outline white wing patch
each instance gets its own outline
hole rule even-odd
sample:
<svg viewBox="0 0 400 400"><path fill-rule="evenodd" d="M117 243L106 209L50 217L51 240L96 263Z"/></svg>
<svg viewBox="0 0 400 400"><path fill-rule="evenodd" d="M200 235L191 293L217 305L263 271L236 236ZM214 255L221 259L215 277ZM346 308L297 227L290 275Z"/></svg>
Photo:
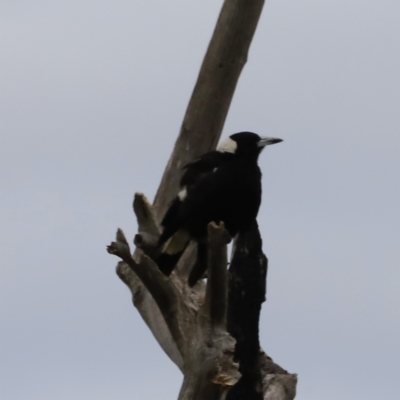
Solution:
<svg viewBox="0 0 400 400"><path fill-rule="evenodd" d="M187 196L187 190L185 186L179 193L178 191L178 198L181 200L179 201L183 201Z"/></svg>
<svg viewBox="0 0 400 400"><path fill-rule="evenodd" d="M189 234L186 230L182 229L180 229L168 240L163 249L163 253L165 253L171 255L178 253L184 250L186 246L190 239L190 235Z"/></svg>
<svg viewBox="0 0 400 400"><path fill-rule="evenodd" d="M221 152L234 153L236 153L235 152L237 148L237 142L230 138L228 138L223 141L220 144L217 148L217 151Z"/></svg>

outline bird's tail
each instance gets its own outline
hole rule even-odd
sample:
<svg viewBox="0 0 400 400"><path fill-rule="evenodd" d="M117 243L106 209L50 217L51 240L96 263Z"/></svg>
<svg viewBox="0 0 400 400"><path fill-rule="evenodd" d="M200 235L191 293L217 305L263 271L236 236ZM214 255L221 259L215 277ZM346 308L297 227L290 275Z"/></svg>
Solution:
<svg viewBox="0 0 400 400"><path fill-rule="evenodd" d="M158 256L155 261L156 261L160 269L165 275L169 276L172 272L186 248L190 241L190 236L188 232L184 229L180 229L171 236L166 242L162 248L161 252Z"/></svg>

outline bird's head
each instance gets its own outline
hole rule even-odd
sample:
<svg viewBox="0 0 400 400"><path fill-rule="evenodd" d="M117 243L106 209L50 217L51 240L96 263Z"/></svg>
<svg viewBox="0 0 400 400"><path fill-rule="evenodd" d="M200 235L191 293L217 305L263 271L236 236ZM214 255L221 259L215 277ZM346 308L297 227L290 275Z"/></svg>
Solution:
<svg viewBox="0 0 400 400"><path fill-rule="evenodd" d="M241 157L257 158L260 153L266 146L278 143L284 141L281 139L269 137L261 137L255 133L249 132L241 132L232 135L228 138L221 142L221 144L217 147L217 151L222 152L232 153Z"/></svg>

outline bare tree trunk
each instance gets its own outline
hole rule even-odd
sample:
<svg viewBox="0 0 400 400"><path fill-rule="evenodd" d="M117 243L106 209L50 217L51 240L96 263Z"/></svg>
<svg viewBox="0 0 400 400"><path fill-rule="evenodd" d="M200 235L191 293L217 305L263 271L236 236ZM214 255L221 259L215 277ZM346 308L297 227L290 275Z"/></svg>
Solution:
<svg viewBox="0 0 400 400"><path fill-rule="evenodd" d="M172 154L168 163L155 198L154 205L157 218L162 218L171 200L177 194L182 166L203 154L215 148L220 136L237 83L241 72L247 60L250 45L264 4L264 0L225 0L206 54L193 92Z"/></svg>
<svg viewBox="0 0 400 400"><path fill-rule="evenodd" d="M129 246L122 231L118 229L116 241L108 247L108 251L122 259L117 268L117 274L131 290L134 304L162 348L183 373L184 379L179 396L179 400L286 400L294 399L297 378L277 365L259 348L258 326L261 304L265 299L265 286L267 259L262 253L261 242L257 226L237 238L235 254L229 272L230 278L228 283L226 246L227 235L223 225L209 224L209 263L207 284L201 280L194 288L189 288L186 282L187 272L194 263L194 245L189 246L176 269L170 277L165 277L151 259L160 233L159 222L177 191L182 166L215 147L220 135L240 73L246 61L249 48L264 2L263 0L225 0L215 30L205 57L177 140L152 206L141 193L135 195L134 210L138 220L139 231L135 238L136 250L132 257Z"/></svg>

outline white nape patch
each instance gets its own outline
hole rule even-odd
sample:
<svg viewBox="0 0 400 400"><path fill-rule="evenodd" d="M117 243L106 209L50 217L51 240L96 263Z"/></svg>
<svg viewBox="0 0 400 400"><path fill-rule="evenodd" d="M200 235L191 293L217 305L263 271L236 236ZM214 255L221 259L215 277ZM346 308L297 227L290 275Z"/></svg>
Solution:
<svg viewBox="0 0 400 400"><path fill-rule="evenodd" d="M189 234L186 230L182 229L180 229L168 240L163 249L163 253L165 253L169 255L172 255L180 252L184 250L186 246L190 239L190 235Z"/></svg>
<svg viewBox="0 0 400 400"><path fill-rule="evenodd" d="M220 144L217 148L217 151L220 152L235 153L235 152L237 148L237 142L230 138L228 138L223 141Z"/></svg>
<svg viewBox="0 0 400 400"><path fill-rule="evenodd" d="M180 201L183 201L187 196L187 190L185 186L178 194L178 199L179 197Z"/></svg>

